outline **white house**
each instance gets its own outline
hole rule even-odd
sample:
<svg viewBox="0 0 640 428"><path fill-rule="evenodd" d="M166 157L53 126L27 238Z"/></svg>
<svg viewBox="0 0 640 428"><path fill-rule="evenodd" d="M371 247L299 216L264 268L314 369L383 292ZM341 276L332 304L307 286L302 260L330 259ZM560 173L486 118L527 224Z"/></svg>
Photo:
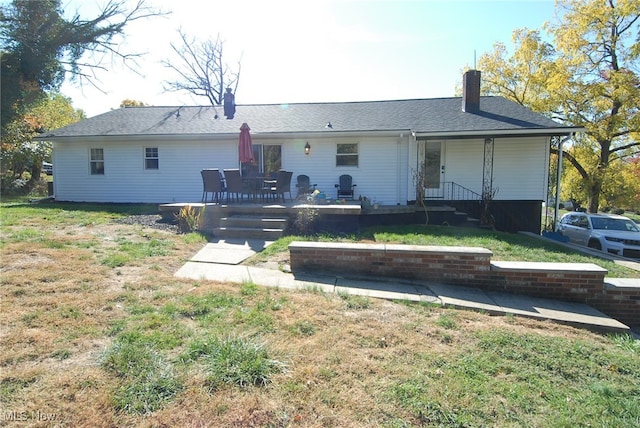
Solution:
<svg viewBox="0 0 640 428"><path fill-rule="evenodd" d="M429 181L427 199L451 203L480 199L483 195L492 197L492 205L501 209L513 224L504 229L539 230L542 202L547 199L550 141L552 137L569 135L579 129L564 126L502 97L480 97L480 72L472 70L464 75L463 97L359 102L238 105L233 119L226 119L222 106L133 107L114 110L41 135L39 139L53 141L54 199L61 201L139 203L200 202L202 194L201 168L239 168L238 141L241 124L250 125L256 169L265 173L282 169L293 171L294 182L297 174L306 174L319 189L334 197L338 176L350 174L356 184L355 197L364 196L385 205L406 205L416 200L415 172L424 164ZM304 153L307 142L310 147L309 154Z"/></svg>

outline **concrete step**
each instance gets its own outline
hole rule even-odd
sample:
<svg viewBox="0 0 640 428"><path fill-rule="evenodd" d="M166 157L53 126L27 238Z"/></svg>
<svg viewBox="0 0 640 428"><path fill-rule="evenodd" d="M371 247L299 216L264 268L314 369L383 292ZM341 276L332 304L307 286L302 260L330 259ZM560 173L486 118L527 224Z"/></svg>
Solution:
<svg viewBox="0 0 640 428"><path fill-rule="evenodd" d="M266 217L273 216L286 217L289 209L284 205L275 203L271 204L251 204L223 205L218 206L223 217L229 217L237 215L256 215L256 213L261 213L259 214Z"/></svg>
<svg viewBox="0 0 640 428"><path fill-rule="evenodd" d="M277 228L265 228L243 227L219 227L214 229L214 236L227 239L233 238L252 239L258 239L268 241L274 241L284 236L285 229Z"/></svg>
<svg viewBox="0 0 640 428"><path fill-rule="evenodd" d="M480 226L480 220L475 218L469 217L468 217L462 221L461 222L456 224L456 225L460 227L475 228L479 228Z"/></svg>
<svg viewBox="0 0 640 428"><path fill-rule="evenodd" d="M220 220L220 227L239 227L248 228L271 229L286 229L288 222L288 218L284 217L269 217L245 215L234 215L229 217L222 217Z"/></svg>
<svg viewBox="0 0 640 428"><path fill-rule="evenodd" d="M459 225L464 223L469 220L468 219L468 214L464 212L456 211L454 213L454 225Z"/></svg>

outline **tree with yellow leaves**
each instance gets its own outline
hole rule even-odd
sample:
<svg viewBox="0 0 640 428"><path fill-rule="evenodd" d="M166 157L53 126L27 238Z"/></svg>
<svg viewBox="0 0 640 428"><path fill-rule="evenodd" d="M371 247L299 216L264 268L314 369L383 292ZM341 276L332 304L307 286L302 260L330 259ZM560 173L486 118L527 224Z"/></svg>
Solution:
<svg viewBox="0 0 640 428"><path fill-rule="evenodd" d="M565 150L564 157L574 168L580 179L590 212L597 212L602 194L612 173L612 167L618 161L640 156L640 67L638 61L640 57L640 0L557 0L557 21L543 25L553 42L546 42L539 31L523 29L513 31L514 52L509 58L505 44L497 43L492 53L481 56L479 65L484 74L483 93L501 95L568 125L584 127L586 132Z"/></svg>

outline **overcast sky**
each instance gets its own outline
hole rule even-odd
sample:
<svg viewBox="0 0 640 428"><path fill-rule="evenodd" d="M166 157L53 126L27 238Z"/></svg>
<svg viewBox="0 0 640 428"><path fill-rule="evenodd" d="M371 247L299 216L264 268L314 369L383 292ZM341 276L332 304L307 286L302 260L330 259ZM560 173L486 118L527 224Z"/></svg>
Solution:
<svg viewBox="0 0 640 428"><path fill-rule="evenodd" d="M510 46L512 31L517 28L541 29L543 23L554 19L555 8L553 0L389 0L296 0L147 0L150 5L172 13L167 17L137 22L126 28L127 35L122 48L129 52L148 52L139 62L140 76L124 68L119 63L103 62L109 71L97 73L103 93L90 87L65 84L61 91L73 99L74 106L93 116L118 107L122 99L134 99L153 105L207 105L207 99L182 93L164 92L162 82L176 77L159 61L172 58L169 43L178 41L178 28L200 40L215 39L218 33L225 42L224 60L232 66L241 59L242 72L236 96L237 104L354 101L444 97L454 96L456 85L460 85L463 69L474 66L475 57L492 50L493 43L500 41ZM68 0L62 3L66 12L78 11L84 19L96 15L96 6L107 0Z"/></svg>

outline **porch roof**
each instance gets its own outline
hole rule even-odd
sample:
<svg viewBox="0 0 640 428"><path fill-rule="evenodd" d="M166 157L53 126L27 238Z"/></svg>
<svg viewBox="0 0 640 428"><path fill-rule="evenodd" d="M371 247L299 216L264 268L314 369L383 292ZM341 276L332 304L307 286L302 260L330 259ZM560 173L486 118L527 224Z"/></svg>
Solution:
<svg viewBox="0 0 640 428"><path fill-rule="evenodd" d="M224 117L222 106L127 107L113 110L68 126L39 135L38 139L56 140L77 137L111 136L115 137L156 136L192 137L201 136L223 137L238 134L242 122L248 122L252 134L302 134L361 133L403 130L414 132L418 135L437 135L460 136L496 134L521 134L544 133L567 134L582 129L563 125L502 97L481 97L479 113L463 112L461 97L445 98L355 102L237 105L235 117L229 120Z"/></svg>

